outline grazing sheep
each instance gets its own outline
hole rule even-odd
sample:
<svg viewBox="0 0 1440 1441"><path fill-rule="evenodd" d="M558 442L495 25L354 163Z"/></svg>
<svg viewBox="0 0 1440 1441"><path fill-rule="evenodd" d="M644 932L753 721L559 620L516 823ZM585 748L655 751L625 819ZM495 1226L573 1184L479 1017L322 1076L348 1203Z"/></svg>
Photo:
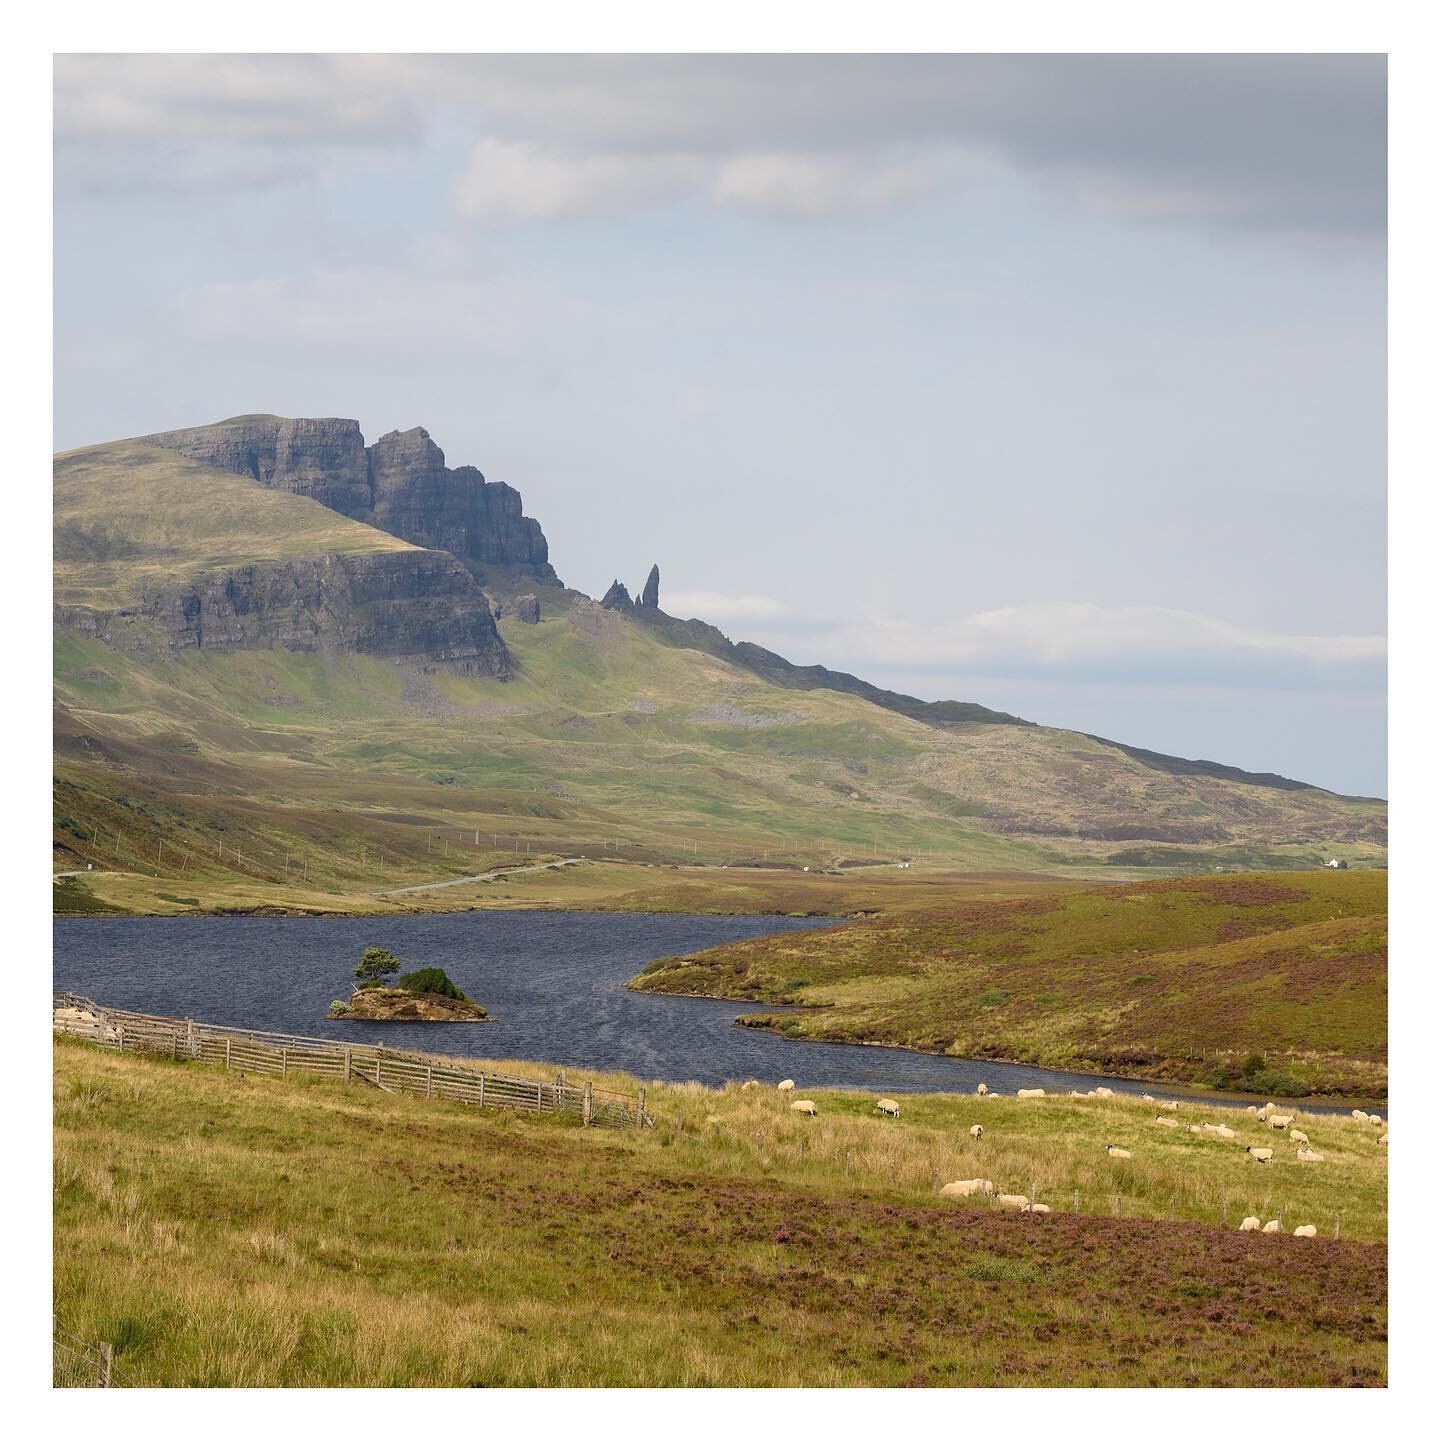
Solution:
<svg viewBox="0 0 1440 1441"><path fill-rule="evenodd" d="M1042 1203L1032 1203L1024 1208L1026 1213L1035 1214L1048 1214L1051 1208L1047 1205Z"/></svg>
<svg viewBox="0 0 1440 1441"><path fill-rule="evenodd" d="M973 1138L978 1139L983 1135L984 1129L983 1125L979 1124L974 1124L969 1130L969 1135Z"/></svg>
<svg viewBox="0 0 1440 1441"><path fill-rule="evenodd" d="M1297 1129L1290 1130L1290 1137L1291 1141L1301 1145L1309 1145L1309 1136L1302 1131Z"/></svg>
<svg viewBox="0 0 1440 1441"><path fill-rule="evenodd" d="M1317 1234L1317 1227L1313 1224L1308 1224L1297 1227L1293 1233L1297 1237L1305 1237L1314 1238Z"/></svg>
<svg viewBox="0 0 1440 1441"><path fill-rule="evenodd" d="M758 1087L759 1083L753 1079L746 1079L741 1085L739 1089L743 1091Z"/></svg>
<svg viewBox="0 0 1440 1441"><path fill-rule="evenodd" d="M1160 1103L1162 1109L1178 1110L1180 1105L1179 1100L1167 1100Z"/></svg>
<svg viewBox="0 0 1440 1441"><path fill-rule="evenodd" d="M1245 1107L1247 1114L1259 1117L1260 1112L1257 1106L1252 1104Z"/></svg>
<svg viewBox="0 0 1440 1441"><path fill-rule="evenodd" d="M1215 1135L1220 1138L1231 1139L1235 1138L1236 1132L1225 1124L1219 1124L1213 1128Z"/></svg>
<svg viewBox="0 0 1440 1441"><path fill-rule="evenodd" d="M1388 1130L1377 1138L1377 1145L1388 1146Z"/></svg>
<svg viewBox="0 0 1440 1441"><path fill-rule="evenodd" d="M795 1088L795 1083L793 1079L786 1079L778 1083L777 1090L782 1092L793 1091Z"/></svg>
<svg viewBox="0 0 1440 1441"><path fill-rule="evenodd" d="M1202 1126L1195 1124L1188 1124L1185 1129L1190 1133L1199 1134L1203 1134L1203 1130Z"/></svg>
<svg viewBox="0 0 1440 1441"><path fill-rule="evenodd" d="M1242 1221L1239 1228L1242 1231L1258 1231L1261 1227L1261 1223L1258 1217L1252 1216L1247 1216Z"/></svg>
<svg viewBox="0 0 1440 1441"><path fill-rule="evenodd" d="M1104 1149L1109 1156L1114 1159L1132 1159L1132 1153L1130 1151L1111 1144L1107 1144Z"/></svg>
<svg viewBox="0 0 1440 1441"><path fill-rule="evenodd" d="M1295 1117L1291 1116L1271 1115L1268 1120L1268 1124L1272 1129L1285 1130L1292 1124Z"/></svg>
<svg viewBox="0 0 1440 1441"><path fill-rule="evenodd" d="M988 1094L988 1086L982 1081L976 1086L976 1094L983 1096Z"/></svg>
<svg viewBox="0 0 1440 1441"><path fill-rule="evenodd" d="M1368 1114L1358 1108L1352 1109L1351 1118L1358 1121L1368 1121Z"/></svg>
<svg viewBox="0 0 1440 1441"><path fill-rule="evenodd" d="M984 1094L983 1098L988 1100L991 1099L1003 1099L1001 1093L995 1092L988 1092Z"/></svg>
<svg viewBox="0 0 1440 1441"><path fill-rule="evenodd" d="M1263 1117L1267 1117L1273 1113L1277 1108L1274 1102L1266 1102L1260 1109L1259 1114Z"/></svg>
<svg viewBox="0 0 1440 1441"><path fill-rule="evenodd" d="M1369 1114L1368 1118L1370 1125L1378 1127L1384 1124L1382 1117L1376 1114Z"/></svg>
<svg viewBox="0 0 1440 1441"><path fill-rule="evenodd" d="M1103 1086L1098 1086L1093 1090L1093 1095L1098 1098L1114 1098L1115 1093L1113 1089Z"/></svg>
<svg viewBox="0 0 1440 1441"><path fill-rule="evenodd" d="M979 1194L991 1195L994 1191L994 1184L990 1181L978 1178L966 1180L958 1180L947 1184L941 1188L941 1195L964 1196L971 1196Z"/></svg>
<svg viewBox="0 0 1440 1441"><path fill-rule="evenodd" d="M1301 1147L1297 1152L1297 1160L1301 1162L1320 1162L1324 1160L1323 1155L1313 1150L1306 1147Z"/></svg>
<svg viewBox="0 0 1440 1441"><path fill-rule="evenodd" d="M1265 1223L1262 1229L1262 1233L1278 1233L1281 1229L1279 1220L1275 1219Z"/></svg>
<svg viewBox="0 0 1440 1441"><path fill-rule="evenodd" d="M1274 1154L1273 1149L1251 1146L1247 1146L1246 1150L1248 1154L1252 1155L1257 1162L1268 1162L1272 1160Z"/></svg>
<svg viewBox="0 0 1440 1441"><path fill-rule="evenodd" d="M1044 1088L1036 1088L1034 1089L1019 1089L1016 1094L1018 1098L1042 1098L1046 1094Z"/></svg>
<svg viewBox="0 0 1440 1441"><path fill-rule="evenodd" d="M1143 1093L1140 1098L1142 1102L1151 1103L1155 1103L1155 1098L1151 1095L1147 1093Z"/></svg>
<svg viewBox="0 0 1440 1441"><path fill-rule="evenodd" d="M1169 1117L1155 1116L1154 1124L1172 1128L1178 1128L1179 1122Z"/></svg>
<svg viewBox="0 0 1440 1441"><path fill-rule="evenodd" d="M1001 1209L1013 1211L1023 1211L1029 1208L1030 1203L1028 1197L1024 1195L1001 1193L994 1197L995 1202Z"/></svg>
<svg viewBox="0 0 1440 1441"><path fill-rule="evenodd" d="M792 1101L790 1109L810 1116L814 1116L818 1113L814 1102L807 1100Z"/></svg>
<svg viewBox="0 0 1440 1441"><path fill-rule="evenodd" d="M900 1114L900 1107L898 1102L888 1098L880 1098L876 1104L876 1109L887 1115L898 1118Z"/></svg>

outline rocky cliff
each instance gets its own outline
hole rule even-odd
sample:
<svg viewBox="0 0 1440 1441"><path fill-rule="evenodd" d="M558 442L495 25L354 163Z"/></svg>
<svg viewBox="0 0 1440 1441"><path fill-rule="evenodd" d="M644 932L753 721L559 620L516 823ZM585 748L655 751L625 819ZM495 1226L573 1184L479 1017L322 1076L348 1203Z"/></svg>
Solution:
<svg viewBox="0 0 1440 1441"><path fill-rule="evenodd" d="M548 559L548 545L539 523L523 514L521 495L504 483L491 483L474 466L446 467L444 453L423 428L389 432L367 447L357 421L337 418L287 419L271 416L243 416L209 426L140 436L141 443L174 450L203 463L248 476L266 486L307 496L343 514L428 549L449 551L482 583L494 572L548 584L560 583Z"/></svg>
<svg viewBox="0 0 1440 1441"><path fill-rule="evenodd" d="M484 596L468 571L452 555L430 550L328 554L228 568L150 585L137 603L113 609L57 605L57 622L71 630L93 635L122 650L162 647L226 652L271 647L307 652L331 647L444 667L466 674L509 678L511 662Z"/></svg>

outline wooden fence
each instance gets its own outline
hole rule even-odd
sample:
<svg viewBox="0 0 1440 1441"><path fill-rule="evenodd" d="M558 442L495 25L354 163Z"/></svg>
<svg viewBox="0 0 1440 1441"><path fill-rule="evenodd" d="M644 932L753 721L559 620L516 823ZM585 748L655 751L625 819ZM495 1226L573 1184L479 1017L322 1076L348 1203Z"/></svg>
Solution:
<svg viewBox="0 0 1440 1441"><path fill-rule="evenodd" d="M76 1036L119 1051L142 1051L224 1066L228 1070L279 1075L321 1075L390 1092L404 1092L480 1106L569 1115L585 1126L635 1127L654 1126L654 1117L646 1112L644 1089L633 1096L596 1089L592 1084L570 1085L561 1077L550 1083L458 1065L454 1058L330 1040L226 1026L120 1010L65 991L53 996L54 1033Z"/></svg>
<svg viewBox="0 0 1440 1441"><path fill-rule="evenodd" d="M61 1389L82 1388L106 1388L126 1386L131 1384L124 1372L113 1361L113 1346L108 1343L93 1344L64 1330L52 1319L52 1387Z"/></svg>

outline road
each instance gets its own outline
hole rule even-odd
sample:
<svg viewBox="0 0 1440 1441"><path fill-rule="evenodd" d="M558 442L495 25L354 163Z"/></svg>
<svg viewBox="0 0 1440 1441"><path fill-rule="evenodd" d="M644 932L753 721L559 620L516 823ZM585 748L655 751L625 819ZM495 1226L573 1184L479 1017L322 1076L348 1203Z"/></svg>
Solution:
<svg viewBox="0 0 1440 1441"><path fill-rule="evenodd" d="M379 896L388 896L468 884L518 872L548 869L557 869L580 863L586 858L574 857L533 865L520 865L496 868L486 872L437 882L414 885L375 892Z"/></svg>

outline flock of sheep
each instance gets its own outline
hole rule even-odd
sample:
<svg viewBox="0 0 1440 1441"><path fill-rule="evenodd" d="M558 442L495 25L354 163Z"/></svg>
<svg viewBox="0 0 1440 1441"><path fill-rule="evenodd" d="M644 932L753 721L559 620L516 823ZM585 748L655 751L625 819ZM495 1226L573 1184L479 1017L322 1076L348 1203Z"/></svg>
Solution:
<svg viewBox="0 0 1440 1441"><path fill-rule="evenodd" d="M940 1187L940 1194L955 1197L987 1196L999 1209L1036 1214L1049 1213L1050 1207L1019 1194L997 1192L994 1183L982 1178L952 1181ZM1270 1129L1289 1132L1289 1140L1297 1146L1296 1160L1303 1163L1324 1162L1325 1156L1311 1148L1308 1134L1294 1126L1295 1116L1281 1114L1274 1102L1267 1102L1264 1106L1248 1105L1245 1113L1263 1122ZM1205 1122L1184 1127L1190 1133L1226 1140L1234 1139L1238 1133L1226 1124ZM1376 1143L1388 1147L1388 1131L1381 1116L1354 1109L1350 1118L1382 1129ZM1278 1219L1262 1224L1258 1217L1246 1216L1238 1227L1242 1231L1279 1232L1283 1227ZM1069 1091L1069 1098L1110 1099L1116 1096L1114 1090L1101 1085L1087 1092ZM895 1119L900 1117L900 1104L892 1098L882 1097L876 1101L875 1111ZM1258 1163L1271 1163L1275 1154L1274 1147L1247 1145L1246 1152ZM1106 1143L1104 1152L1115 1161L1133 1160L1133 1151ZM818 1114L815 1103L805 1098L791 1101L791 1109L812 1117ZM1141 1095L1141 1101L1155 1104L1160 1110L1177 1111L1181 1103L1176 1100L1156 1101L1152 1095ZM1154 1125L1179 1130L1181 1122L1172 1116L1156 1115ZM1017 1089L1017 1099L1045 1098L1044 1088ZM1318 1234L1315 1224L1297 1226L1292 1235L1313 1238ZM986 1099L1000 1099L983 1081L976 1088L976 1096ZM779 1081L777 1091L788 1094L796 1089L793 1078ZM969 1127L969 1136L977 1141L984 1136L983 1124ZM743 1090L758 1084L746 1081Z"/></svg>

